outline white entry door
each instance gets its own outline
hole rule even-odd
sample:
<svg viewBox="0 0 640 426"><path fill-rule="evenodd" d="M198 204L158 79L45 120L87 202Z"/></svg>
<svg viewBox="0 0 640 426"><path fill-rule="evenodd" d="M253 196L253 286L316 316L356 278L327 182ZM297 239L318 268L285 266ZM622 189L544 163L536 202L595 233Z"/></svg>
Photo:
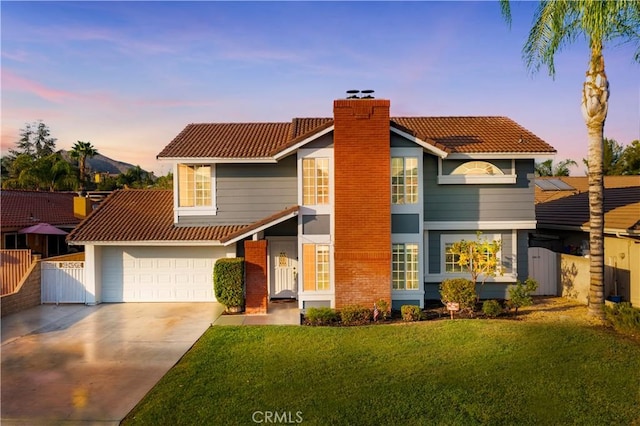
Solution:
<svg viewBox="0 0 640 426"><path fill-rule="evenodd" d="M269 240L270 260L270 298L297 298L297 243L295 239L288 240L276 239L274 240Z"/></svg>

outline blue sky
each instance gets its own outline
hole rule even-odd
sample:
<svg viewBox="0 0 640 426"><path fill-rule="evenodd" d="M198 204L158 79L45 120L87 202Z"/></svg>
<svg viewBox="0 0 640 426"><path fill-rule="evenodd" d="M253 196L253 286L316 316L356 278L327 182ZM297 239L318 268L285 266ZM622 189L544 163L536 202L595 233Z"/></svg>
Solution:
<svg viewBox="0 0 640 426"><path fill-rule="evenodd" d="M42 119L50 128L59 149L68 149L78 140L89 141L103 154L165 175L169 168L154 158L189 122L289 121L294 117L331 117L333 100L344 97L347 89L374 89L378 98L391 99L391 116L436 116L507 115L557 148L557 160L568 158L578 161L587 156L586 131L579 105L589 52L584 41L571 45L557 56L555 80L544 69L533 75L527 71L521 54L536 4L532 2L512 3L514 19L511 30L504 22L497 2L12 2L1 1L1 61L2 153L13 146L26 122ZM632 61L633 45L613 45L605 50L606 69L612 87L605 135L625 145L640 137L640 65Z"/></svg>

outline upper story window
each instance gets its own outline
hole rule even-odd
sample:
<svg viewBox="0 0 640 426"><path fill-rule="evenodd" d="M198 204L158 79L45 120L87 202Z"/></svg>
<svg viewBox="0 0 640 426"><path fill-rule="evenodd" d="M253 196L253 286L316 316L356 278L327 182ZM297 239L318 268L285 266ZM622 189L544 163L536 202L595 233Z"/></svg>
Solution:
<svg viewBox="0 0 640 426"><path fill-rule="evenodd" d="M499 168L492 164L488 162L484 161L470 161L460 165L451 172L452 175L505 175Z"/></svg>
<svg viewBox="0 0 640 426"><path fill-rule="evenodd" d="M419 195L418 157L392 157L391 162L391 188L392 204L400 205L403 204L414 204L418 203Z"/></svg>
<svg viewBox="0 0 640 426"><path fill-rule="evenodd" d="M503 159L497 159L496 165L492 162L478 160L460 161L460 159L442 160L441 157L438 161L438 184L515 184L517 179L514 159L507 160Z"/></svg>
<svg viewBox="0 0 640 426"><path fill-rule="evenodd" d="M304 158L302 162L303 176L303 205L320 205L329 204L329 158Z"/></svg>
<svg viewBox="0 0 640 426"><path fill-rule="evenodd" d="M212 190L211 165L194 165L178 164L178 207L189 207L212 206Z"/></svg>

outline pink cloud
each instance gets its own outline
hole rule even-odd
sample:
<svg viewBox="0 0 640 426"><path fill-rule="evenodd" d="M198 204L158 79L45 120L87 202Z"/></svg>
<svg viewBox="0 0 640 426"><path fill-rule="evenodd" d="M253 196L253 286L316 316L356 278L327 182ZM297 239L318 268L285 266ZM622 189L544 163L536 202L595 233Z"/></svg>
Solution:
<svg viewBox="0 0 640 426"><path fill-rule="evenodd" d="M50 88L38 82L24 78L10 71L3 69L2 72L2 84L5 90L9 90L27 92L37 96L45 100L55 103L61 103L68 100L78 100L79 96L72 92Z"/></svg>

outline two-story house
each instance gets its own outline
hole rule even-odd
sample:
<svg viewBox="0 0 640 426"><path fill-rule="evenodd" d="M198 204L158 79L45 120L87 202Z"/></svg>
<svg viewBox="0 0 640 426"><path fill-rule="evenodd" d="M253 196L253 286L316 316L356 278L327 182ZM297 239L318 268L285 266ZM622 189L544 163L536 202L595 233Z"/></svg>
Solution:
<svg viewBox="0 0 640 426"><path fill-rule="evenodd" d="M89 302L214 300L212 288L212 267L217 258L241 256L246 260L247 312L264 312L270 298L296 298L301 309L313 306L341 307L352 304L371 306L378 299L392 300L394 308L406 303L423 306L426 299L439 299L438 284L448 277L468 276L446 250L454 241L476 238L476 231L501 242L499 258L505 274L488 279L481 297L505 297L506 285L527 277L528 233L536 228L534 204L534 159L552 156L556 150L535 135L506 117L390 117L390 100L365 98L335 100L332 118L297 118L285 123L222 123L190 124L163 149L157 159L173 164L174 190L125 190L114 193L70 235L71 243L85 245Z"/></svg>

